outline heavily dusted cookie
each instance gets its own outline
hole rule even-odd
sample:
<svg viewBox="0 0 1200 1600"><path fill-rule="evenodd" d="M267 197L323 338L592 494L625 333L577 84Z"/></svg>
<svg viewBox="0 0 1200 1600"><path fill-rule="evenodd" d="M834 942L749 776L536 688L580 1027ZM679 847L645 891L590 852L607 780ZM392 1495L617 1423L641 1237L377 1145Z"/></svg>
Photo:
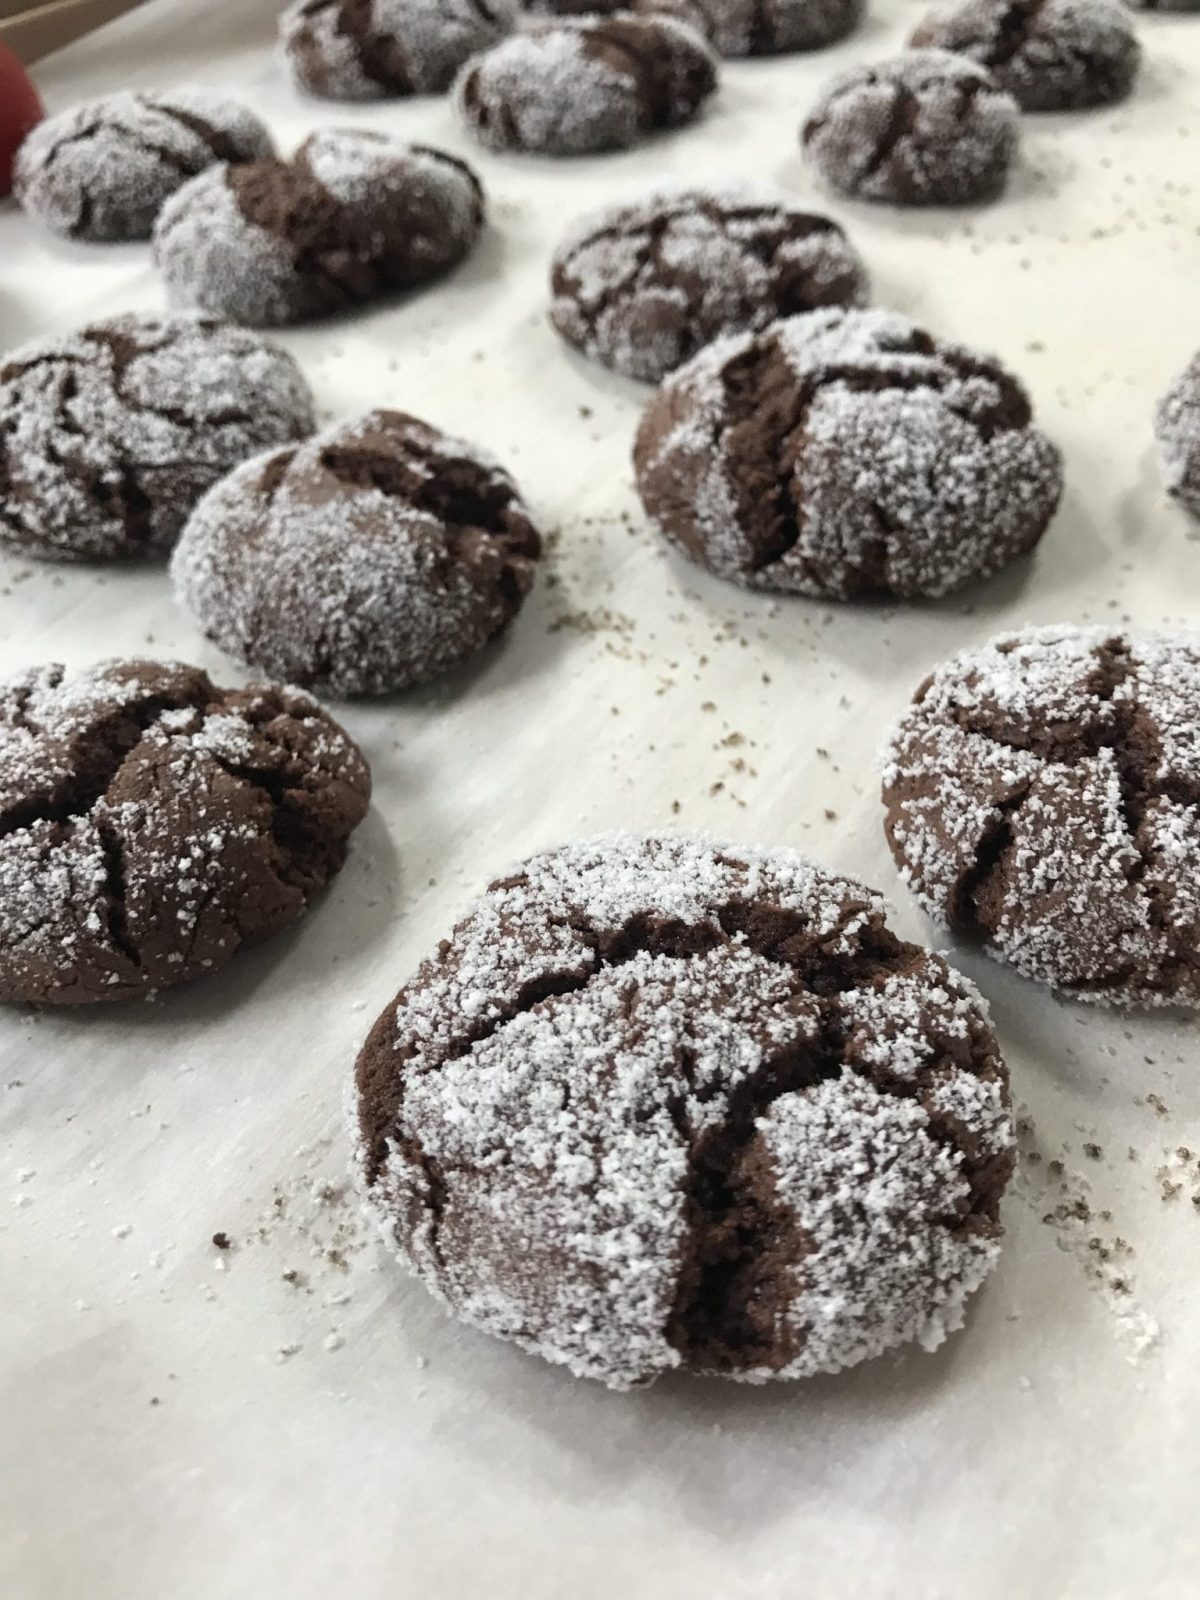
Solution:
<svg viewBox="0 0 1200 1600"><path fill-rule="evenodd" d="M1155 410L1155 429L1165 480L1169 493L1195 515L1200 516L1200 354L1198 354L1172 383Z"/></svg>
<svg viewBox="0 0 1200 1600"><path fill-rule="evenodd" d="M0 361L0 541L48 559L140 558L171 546L196 501L231 468L267 447L304 437L316 427L312 394L292 356L242 328L192 316L144 316L129 314L25 345Z"/></svg>
<svg viewBox="0 0 1200 1600"><path fill-rule="evenodd" d="M913 1339L931 1349L962 1322L964 1305L998 1253L998 1203L1014 1165L1005 1071L979 994L939 957L895 937L876 894L787 850L742 849L684 835L609 835L541 853L492 885L380 1016L356 1064L356 1174L371 1213L403 1261L463 1320L616 1389L649 1382L672 1367L752 1381L836 1371Z"/></svg>
<svg viewBox="0 0 1200 1600"><path fill-rule="evenodd" d="M349 836L367 811L371 783L365 759L342 729L307 694L269 685L223 690L192 666L136 660L107 662L74 674L57 665L32 669L0 686L0 1000L61 1005L132 999L193 980L223 967L242 944L271 935L296 919L344 862Z"/></svg>
<svg viewBox="0 0 1200 1600"><path fill-rule="evenodd" d="M294 77L309 92L329 98L355 100L439 92L447 89L459 67L474 53L490 46L511 30L518 8L517 0L296 0L281 14L279 28L285 56Z"/></svg>
<svg viewBox="0 0 1200 1600"><path fill-rule="evenodd" d="M901 871L927 913L956 932L981 939L987 951L1029 977L1078 998L1118 1005L1200 1004L1200 633L1127 635L1063 626L1007 634L951 659L922 684L886 751L883 790L889 840Z"/></svg>
<svg viewBox="0 0 1200 1600"><path fill-rule="evenodd" d="M1003 567L1036 546L1056 509L1061 490L1061 462L1056 448L1033 426L1030 402L1021 384L994 359L935 338L900 315L882 310L824 310L778 322L763 332L718 340L665 380L643 414L633 453L644 508L674 547L718 575L753 587L840 599L941 596Z"/></svg>
<svg viewBox="0 0 1200 1600"><path fill-rule="evenodd" d="M37 125L25 140L14 164L14 192L24 208L57 233L83 239L103 241L147 239L163 202L191 178L217 162L240 163L270 157L273 147L268 131L250 111L223 96L198 87L158 93L120 92L81 104Z"/></svg>
<svg viewBox="0 0 1200 1600"><path fill-rule="evenodd" d="M532 0L530 11L562 15L610 14L616 11L630 11L643 15L670 15L690 24L704 33L721 55L728 57L759 56L819 49L841 39L858 27L864 12L864 0L624 0Z"/></svg>
<svg viewBox="0 0 1200 1600"><path fill-rule="evenodd" d="M248 462L218 485L197 508L177 547L172 565L177 595L217 645L273 676L342 696L382 695L432 680L474 655L511 623L532 584L541 541L509 475L472 447L399 412L378 411L352 424L339 424L304 443Z"/></svg>
<svg viewBox="0 0 1200 1600"><path fill-rule="evenodd" d="M260 327L307 320L356 306L389 291L414 289L456 266L473 246L483 222L483 191L471 167L449 154L371 130L328 129L312 135L290 161L272 160L239 167L217 166L191 182L165 205L154 230L154 252L172 299Z"/></svg>
<svg viewBox="0 0 1200 1600"><path fill-rule="evenodd" d="M467 63L456 81L454 97L465 126L489 149L567 156L623 148L654 131L690 121L717 85L716 59L698 32L670 17L619 15L535 23Z"/></svg>
<svg viewBox="0 0 1200 1600"><path fill-rule="evenodd" d="M578 223L556 253L552 268L551 320L559 333L589 356L631 377L657 381L716 337L744 329L760 329L777 318L825 306L860 303L866 298L867 278L863 263L836 222L805 210L785 197L765 197L749 191L689 191L649 195L644 200L594 213Z"/></svg>
<svg viewBox="0 0 1200 1600"><path fill-rule="evenodd" d="M961 204L993 197L1003 189L1017 145L1018 106L985 69L963 56L940 50L911 51L878 64L851 68L830 82L803 127L802 140L809 159L830 186L855 197L901 204Z"/></svg>
<svg viewBox="0 0 1200 1600"><path fill-rule="evenodd" d="M960 0L955 6L932 13L914 31L911 43L916 47L936 47L966 55L989 71L1000 88L1011 94L1025 111L1052 111L1078 109L1117 101L1128 95L1140 67L1141 47L1126 8L1114 0Z"/></svg>

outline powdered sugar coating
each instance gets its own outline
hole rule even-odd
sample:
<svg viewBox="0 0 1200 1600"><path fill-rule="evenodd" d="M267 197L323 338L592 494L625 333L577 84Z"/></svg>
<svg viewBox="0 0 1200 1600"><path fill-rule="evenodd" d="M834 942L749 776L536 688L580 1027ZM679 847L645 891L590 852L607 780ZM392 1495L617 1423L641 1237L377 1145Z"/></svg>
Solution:
<svg viewBox="0 0 1200 1600"><path fill-rule="evenodd" d="M274 677L343 696L384 695L432 680L476 653L511 622L531 586L541 543L510 477L473 447L400 413L374 412L353 423L336 425L301 446L257 458L229 476L200 503L178 545L171 566L177 597L218 645Z"/></svg>
<svg viewBox="0 0 1200 1600"><path fill-rule="evenodd" d="M666 380L643 414L635 446L637 480L644 507L666 537L685 554L719 575L755 587L843 599L873 595L938 596L997 570L1036 546L1056 508L1062 485L1059 453L1032 425L1029 401L1018 381L990 358L935 339L898 314L873 309L820 311L778 322L764 332L717 340Z"/></svg>
<svg viewBox="0 0 1200 1600"><path fill-rule="evenodd" d="M365 813L370 785L365 761L346 735L308 696L260 684L244 690L217 690L200 670L171 663L114 660L70 675L60 666L37 667L0 686L0 999L69 1005L132 998L197 978L223 965L243 942L272 933L294 919L343 862L347 837Z"/></svg>
<svg viewBox="0 0 1200 1600"><path fill-rule="evenodd" d="M552 267L551 320L560 334L591 357L631 377L655 382L721 334L764 327L774 319L824 305L861 303L866 297L867 279L862 261L836 223L806 211L782 196L734 188L654 193L637 202L595 212L577 223L556 253Z"/></svg>
<svg viewBox="0 0 1200 1600"><path fill-rule="evenodd" d="M829 185L855 197L905 204L960 204L992 197L1002 189L1017 146L1018 105L983 68L965 57L941 50L914 50L877 64L851 68L830 82L804 125L802 140L808 157Z"/></svg>
<svg viewBox="0 0 1200 1600"><path fill-rule="evenodd" d="M87 326L72 334L36 340L11 353L0 366L0 539L42 557L60 559L143 556L170 546L199 497L233 466L267 446L303 437L315 427L312 394L292 356L241 328L188 316L159 317L130 314Z"/></svg>
<svg viewBox="0 0 1200 1600"><path fill-rule="evenodd" d="M650 132L691 120L716 85L716 58L698 33L671 17L620 15L534 24L467 62L454 85L454 102L465 125L480 142L492 150L574 155L626 147Z"/></svg>
<svg viewBox="0 0 1200 1600"><path fill-rule="evenodd" d="M1168 492L1194 514L1200 516L1200 353L1193 358L1170 386L1156 408L1155 430L1163 473Z"/></svg>
<svg viewBox="0 0 1200 1600"><path fill-rule="evenodd" d="M889 840L902 873L924 908L942 924L982 939L987 950L1024 974L1078 998L1123 1005L1200 1004L1200 636L1196 634L1115 635L1098 628L1047 627L1001 636L944 664L923 686L887 746L883 782Z"/></svg>
<svg viewBox="0 0 1200 1600"><path fill-rule="evenodd" d="M190 178L218 161L251 161L272 155L273 143L265 127L248 109L201 87L160 93L120 92L81 104L38 124L23 142L14 163L14 192L21 204L57 233L98 241L147 239L162 204Z"/></svg>
<svg viewBox="0 0 1200 1600"><path fill-rule="evenodd" d="M996 1206L1012 1165L1005 1073L978 994L939 958L893 938L878 896L787 851L748 850L683 835L609 835L543 853L492 886L381 1017L359 1060L356 1171L374 1218L407 1265L464 1320L617 1388L681 1366L753 1381L836 1370L913 1338L932 1348L962 1320L964 1302L996 1259Z"/></svg>
<svg viewBox="0 0 1200 1600"><path fill-rule="evenodd" d="M447 88L466 58L500 40L512 27L518 7L515 0L419 0L296 0L283 11L278 27L286 59L296 80L312 93L336 99L363 100L399 95L437 93Z"/></svg>
<svg viewBox="0 0 1200 1600"><path fill-rule="evenodd" d="M913 46L943 48L968 56L989 71L1000 88L1012 94L1024 111L1047 111L1075 109L1117 101L1129 93L1140 67L1141 47L1125 7L1114 0L961 0L933 13L920 24L912 36Z"/></svg>
<svg viewBox="0 0 1200 1600"><path fill-rule="evenodd" d="M860 23L864 10L864 0L530 0L529 11L559 15L610 14L618 11L672 16L702 31L723 57L757 56L818 49L842 39Z"/></svg>

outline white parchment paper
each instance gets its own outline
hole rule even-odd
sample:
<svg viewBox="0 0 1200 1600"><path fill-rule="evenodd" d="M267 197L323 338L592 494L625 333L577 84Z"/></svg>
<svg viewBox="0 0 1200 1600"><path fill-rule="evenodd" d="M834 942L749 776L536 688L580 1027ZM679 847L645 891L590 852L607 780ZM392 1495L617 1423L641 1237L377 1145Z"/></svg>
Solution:
<svg viewBox="0 0 1200 1600"><path fill-rule="evenodd" d="M343 1085L370 1021L476 888L526 850L610 825L677 825L801 847L888 890L906 935L932 936L898 881L882 837L873 760L881 735L926 669L954 649L1025 620L1160 624L1200 618L1200 545L1162 491L1150 437L1153 400L1199 343L1200 19L1140 17L1148 58L1137 96L1115 111L1025 120L1022 162L1007 199L979 211L906 215L818 198L798 152L797 125L828 73L898 46L920 6L883 0L858 36L820 55L727 65L722 92L700 125L619 156L557 164L474 152L442 99L344 109L299 98L270 51L274 6L263 0L158 0L38 69L51 108L112 87L201 81L245 96L288 147L323 122L383 126L470 155L489 185L492 227L463 271L415 299L281 337L306 365L329 417L392 403L489 446L518 474L554 542L544 579L505 646L437 692L342 713L374 763L377 802L340 880L298 928L203 987L141 1007L65 1016L0 1015L0 1592L17 1600L305 1600L309 1597L674 1600L674 1596L1174 1600L1200 1594L1200 1203L1200 1073L1195 1031L1177 1017L1122 1017L1059 1003L968 951L957 955L991 998L1027 1123L1023 1168L1007 1204L1008 1250L963 1333L932 1358L915 1352L807 1385L756 1390L683 1380L616 1397L452 1324L374 1245L344 1187ZM1068 465L1066 504L1035 561L936 608L837 608L744 595L667 556L638 514L627 457L643 391L569 355L545 324L547 262L558 233L581 210L663 179L718 180L747 174L817 200L845 222L872 266L877 297L944 333L999 352L1027 381ZM174 607L162 570L64 570L0 557L0 669L142 651L176 654L239 678ZM0 346L123 309L163 304L146 248L63 245L8 208L0 214Z"/></svg>

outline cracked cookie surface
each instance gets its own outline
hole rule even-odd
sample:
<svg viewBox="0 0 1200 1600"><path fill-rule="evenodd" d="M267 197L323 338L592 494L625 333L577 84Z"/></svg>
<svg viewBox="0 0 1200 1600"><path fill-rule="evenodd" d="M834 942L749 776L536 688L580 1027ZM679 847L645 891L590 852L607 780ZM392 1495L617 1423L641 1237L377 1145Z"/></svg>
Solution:
<svg viewBox="0 0 1200 1600"><path fill-rule="evenodd" d="M279 29L285 56L295 79L311 93L330 98L354 100L433 93L445 90L466 58L503 38L512 28L517 12L517 0L297 0L281 14Z"/></svg>
<svg viewBox="0 0 1200 1600"><path fill-rule="evenodd" d="M196 500L232 467L268 446L304 437L316 426L311 392L292 356L243 329L202 318L128 315L89 325L72 334L42 339L18 348L0 362L0 541L47 559L137 558L161 552L174 541Z"/></svg>
<svg viewBox="0 0 1200 1600"><path fill-rule="evenodd" d="M483 189L470 166L447 153L367 129L325 129L311 135L291 159L214 167L184 187L165 206L154 229L154 254L173 301L256 326L280 325L335 314L388 293L415 289L444 274L467 255L483 226Z"/></svg>
<svg viewBox="0 0 1200 1600"><path fill-rule="evenodd" d="M627 147L650 133L692 120L717 85L717 61L700 33L668 16L623 14L535 23L466 63L455 83L454 96L459 115L470 132L485 146L495 151L524 151L567 156Z"/></svg>
<svg viewBox="0 0 1200 1600"><path fill-rule="evenodd" d="M556 253L551 272L551 321L560 334L585 354L630 377L655 382L720 335L765 327L772 320L823 306L860 303L866 298L867 276L861 260L838 225L785 199L731 189L651 194L639 202L606 209L580 220Z"/></svg>
<svg viewBox="0 0 1200 1600"><path fill-rule="evenodd" d="M464 1320L615 1388L648 1382L672 1367L754 1381L838 1370L914 1338L931 1349L961 1323L965 1302L998 1253L998 1204L1014 1162L1006 1074L979 995L939 957L894 937L875 894L786 850L756 850L665 834L609 835L540 854L490 888L380 1017L357 1062L356 1171L372 1213L403 1261Z"/></svg>
<svg viewBox="0 0 1200 1600"><path fill-rule="evenodd" d="M274 147L265 126L245 108L205 89L183 88L163 93L122 92L80 104L37 125L21 146L14 165L14 192L22 206L58 234L95 241L147 239L162 204L189 179L217 162L242 163L271 156Z"/></svg>
<svg viewBox="0 0 1200 1600"><path fill-rule="evenodd" d="M973 939L1026 976L1080 999L1123 1005L1200 1004L1200 634L1115 635L1105 630L1049 627L1005 635L950 660L922 685L886 751L883 790L888 838L901 871L924 909L944 926Z"/></svg>
<svg viewBox="0 0 1200 1600"><path fill-rule="evenodd" d="M723 57L761 56L818 49L842 39L858 26L864 13L864 0L532 0L529 11L561 15L610 14L619 10L644 15L668 15L698 28Z"/></svg>
<svg viewBox="0 0 1200 1600"><path fill-rule="evenodd" d="M718 340L665 380L643 414L633 451L638 489L648 514L675 548L720 576L754 587L839 599L939 596L996 571L1035 547L1055 511L1062 486L1059 452L1033 425L1029 400L1020 383L994 359L936 339L899 315L879 310L823 310L778 322L763 332Z"/></svg>
<svg viewBox="0 0 1200 1600"><path fill-rule="evenodd" d="M474 448L406 415L382 410L323 432L297 448L284 449L247 463L219 484L197 509L180 540L171 566L177 595L216 644L274 677L344 696L385 694L430 681L474 655L511 624L532 584L541 541L509 475Z"/></svg>
<svg viewBox="0 0 1200 1600"><path fill-rule="evenodd" d="M908 205L962 204L994 197L1002 190L1017 146L1019 110L1014 97L1000 89L988 72L966 57L942 50L913 50L884 62L848 69L829 84L803 126L802 143L812 164L831 187L860 198Z"/></svg>
<svg viewBox="0 0 1200 1600"><path fill-rule="evenodd" d="M1195 515L1200 516L1200 353L1191 361L1170 386L1156 408L1154 421L1156 438L1168 492Z"/></svg>
<svg viewBox="0 0 1200 1600"><path fill-rule="evenodd" d="M367 811L371 783L365 759L338 724L302 691L262 685L233 690L216 688L202 671L181 664L132 660L107 662L74 674L57 665L34 669L0 686L0 1000L67 1006L138 998L219 970L245 942L268 936L292 922L342 866L349 836Z"/></svg>
<svg viewBox="0 0 1200 1600"><path fill-rule="evenodd" d="M1077 109L1119 101L1130 92L1140 67L1141 47L1125 6L1112 0L968 0L931 14L912 33L913 47L933 47L962 53L988 70L1000 88L1011 94L1025 111L1051 111Z"/></svg>

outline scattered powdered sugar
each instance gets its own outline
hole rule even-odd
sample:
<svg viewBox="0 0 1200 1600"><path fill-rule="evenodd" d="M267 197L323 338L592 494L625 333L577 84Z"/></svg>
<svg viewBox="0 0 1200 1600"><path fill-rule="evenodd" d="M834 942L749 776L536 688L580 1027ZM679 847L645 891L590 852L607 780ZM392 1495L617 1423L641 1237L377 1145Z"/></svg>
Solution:
<svg viewBox="0 0 1200 1600"><path fill-rule="evenodd" d="M1167 490L1195 515L1200 515L1200 355L1196 355L1170 386L1155 410L1155 429Z"/></svg>
<svg viewBox="0 0 1200 1600"><path fill-rule="evenodd" d="M1194 867L1200 847L1200 635L1187 634L1114 635L1100 628L1047 627L1002 636L950 660L924 685L888 743L883 778L889 837L904 876L925 909L943 924L983 937L987 948L1028 976L1083 998L1119 1004L1200 1004L1200 889Z"/></svg>
<svg viewBox="0 0 1200 1600"><path fill-rule="evenodd" d="M618 1388L682 1365L752 1381L835 1370L912 1338L931 1347L961 1321L963 1303L996 1257L995 1207L1013 1144L1004 1073L979 995L939 958L891 938L878 896L787 851L747 850L685 835L609 835L539 855L491 887L381 1019L359 1062L356 1171L370 1211L403 1260L465 1320Z"/></svg>
<svg viewBox="0 0 1200 1600"><path fill-rule="evenodd" d="M468 56L498 41L513 27L518 0L387 0L297 0L280 15L279 32L285 55L295 78L311 92L333 98L356 100L404 94L436 93L445 89Z"/></svg>

